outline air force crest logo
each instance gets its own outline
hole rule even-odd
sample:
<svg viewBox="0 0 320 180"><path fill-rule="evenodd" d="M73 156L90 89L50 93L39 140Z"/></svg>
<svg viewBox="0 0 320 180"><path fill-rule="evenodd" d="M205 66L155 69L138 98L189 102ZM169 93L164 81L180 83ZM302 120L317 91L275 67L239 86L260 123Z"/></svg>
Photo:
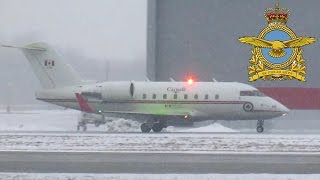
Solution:
<svg viewBox="0 0 320 180"><path fill-rule="evenodd" d="M251 66L248 66L249 81L255 81L259 79L268 80L289 80L296 79L300 81L305 81L306 69L305 61L302 56L303 51L301 47L307 45L314 43L317 39L310 37L297 37L295 33L290 28L286 26L289 14L289 10L285 8L279 8L279 4L276 4L275 8L269 8L265 10L265 17L268 23L267 27L263 29L257 37L250 37L248 36L239 38L239 41L253 46L252 52L252 56L249 62Z"/></svg>

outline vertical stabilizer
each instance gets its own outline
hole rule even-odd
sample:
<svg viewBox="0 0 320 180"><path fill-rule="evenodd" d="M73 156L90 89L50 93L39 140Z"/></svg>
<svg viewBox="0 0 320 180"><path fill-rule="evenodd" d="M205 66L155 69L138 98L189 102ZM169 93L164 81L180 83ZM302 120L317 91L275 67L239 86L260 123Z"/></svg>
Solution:
<svg viewBox="0 0 320 180"><path fill-rule="evenodd" d="M61 57L48 45L44 43L34 43L20 48L30 63L33 70L35 74L39 80L43 88L49 89L82 84L81 83L81 80L78 74L73 70L71 66L62 61Z"/></svg>

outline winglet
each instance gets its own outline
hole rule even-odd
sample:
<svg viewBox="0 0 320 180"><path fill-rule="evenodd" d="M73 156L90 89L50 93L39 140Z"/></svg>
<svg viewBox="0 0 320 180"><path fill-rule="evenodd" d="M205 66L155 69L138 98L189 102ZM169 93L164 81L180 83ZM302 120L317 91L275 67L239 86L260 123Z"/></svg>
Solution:
<svg viewBox="0 0 320 180"><path fill-rule="evenodd" d="M94 111L89 105L86 101L79 93L75 93L76 95L77 100L79 104L80 110L84 112L91 113L95 112Z"/></svg>

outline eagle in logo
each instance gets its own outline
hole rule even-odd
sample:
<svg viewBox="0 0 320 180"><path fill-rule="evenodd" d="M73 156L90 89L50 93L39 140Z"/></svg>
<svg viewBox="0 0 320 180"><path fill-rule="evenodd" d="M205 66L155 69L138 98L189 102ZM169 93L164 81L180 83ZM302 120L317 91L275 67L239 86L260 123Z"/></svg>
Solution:
<svg viewBox="0 0 320 180"><path fill-rule="evenodd" d="M244 37L239 39L240 42L252 45L253 46L261 48L267 48L271 49L268 54L272 57L277 58L278 58L282 57L286 55L286 52L282 49L287 48L298 48L316 42L316 39L311 37L299 37L294 39L283 41L275 40L277 41L270 41L263 39L255 37Z"/></svg>

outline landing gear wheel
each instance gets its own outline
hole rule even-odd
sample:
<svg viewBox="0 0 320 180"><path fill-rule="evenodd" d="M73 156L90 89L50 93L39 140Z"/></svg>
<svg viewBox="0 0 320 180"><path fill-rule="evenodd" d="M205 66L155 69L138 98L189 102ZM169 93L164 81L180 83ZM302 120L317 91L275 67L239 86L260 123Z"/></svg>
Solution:
<svg viewBox="0 0 320 180"><path fill-rule="evenodd" d="M87 126L85 124L83 127L83 131L86 131L87 130Z"/></svg>
<svg viewBox="0 0 320 180"><path fill-rule="evenodd" d="M154 132L158 132L162 131L163 127L162 124L158 123L154 123L152 129Z"/></svg>
<svg viewBox="0 0 320 180"><path fill-rule="evenodd" d="M142 125L141 123L141 130L143 133L147 133L151 131L151 128L149 127L147 123L143 123Z"/></svg>
<svg viewBox="0 0 320 180"><path fill-rule="evenodd" d="M77 125L77 131L80 131L80 125Z"/></svg>
<svg viewBox="0 0 320 180"><path fill-rule="evenodd" d="M256 129L258 133L262 133L264 130L263 126L264 124L264 120L258 120L257 123L257 129Z"/></svg>
<svg viewBox="0 0 320 180"><path fill-rule="evenodd" d="M262 133L264 130L263 126L257 126L257 129L256 129L258 133Z"/></svg>

